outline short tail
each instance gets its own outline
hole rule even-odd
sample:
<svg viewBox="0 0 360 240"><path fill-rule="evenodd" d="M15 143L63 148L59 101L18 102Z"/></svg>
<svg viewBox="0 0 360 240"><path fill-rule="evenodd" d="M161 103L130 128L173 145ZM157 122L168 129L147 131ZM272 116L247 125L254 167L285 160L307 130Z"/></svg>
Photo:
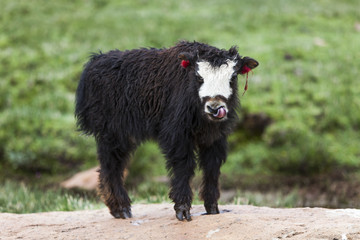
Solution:
<svg viewBox="0 0 360 240"><path fill-rule="evenodd" d="M90 134L87 129L88 129L87 124L88 126L86 119L86 107L87 109L86 102L86 95L85 91L86 91L85 85L86 75L86 68L82 73L79 84L76 91L75 106L75 115L77 127L79 131Z"/></svg>
<svg viewBox="0 0 360 240"><path fill-rule="evenodd" d="M75 106L75 116L78 130L90 135L92 133L88 117L87 118L87 113L90 108L89 103L88 94L86 93L87 89L87 85L88 71L94 61L101 57L102 53L101 51L98 53L93 53L90 55L90 59L89 61L85 66L80 78L79 84L76 91Z"/></svg>

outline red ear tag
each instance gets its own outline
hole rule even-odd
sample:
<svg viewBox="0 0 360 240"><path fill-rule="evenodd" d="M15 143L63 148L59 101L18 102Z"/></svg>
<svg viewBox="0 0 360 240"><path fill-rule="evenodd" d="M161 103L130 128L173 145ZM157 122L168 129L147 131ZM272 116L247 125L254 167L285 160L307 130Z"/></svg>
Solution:
<svg viewBox="0 0 360 240"><path fill-rule="evenodd" d="M245 65L242 67L242 68L240 73L243 74L247 73L251 71L251 69Z"/></svg>
<svg viewBox="0 0 360 240"><path fill-rule="evenodd" d="M191 63L187 60L183 60L181 61L181 65L183 68L187 68L190 64Z"/></svg>
<svg viewBox="0 0 360 240"><path fill-rule="evenodd" d="M245 65L242 67L242 68L240 73L242 74L246 74L246 81L243 94L244 95L248 88L248 74L251 70L250 68Z"/></svg>

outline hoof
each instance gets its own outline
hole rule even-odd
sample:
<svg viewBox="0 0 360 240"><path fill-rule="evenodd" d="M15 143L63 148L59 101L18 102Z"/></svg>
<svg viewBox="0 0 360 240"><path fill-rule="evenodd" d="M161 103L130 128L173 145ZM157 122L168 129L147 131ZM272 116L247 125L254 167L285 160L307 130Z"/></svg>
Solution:
<svg viewBox="0 0 360 240"><path fill-rule="evenodd" d="M207 214L219 214L219 211L218 206L215 202L214 204L205 205L205 207Z"/></svg>
<svg viewBox="0 0 360 240"><path fill-rule="evenodd" d="M191 221L190 208L191 207L187 204L175 204L174 208L176 212L176 218L181 221L183 221L185 218L187 221Z"/></svg>
<svg viewBox="0 0 360 240"><path fill-rule="evenodd" d="M125 207L121 209L116 211L111 211L110 213L116 218L118 218L127 219L132 217L131 210L131 208L129 207Z"/></svg>

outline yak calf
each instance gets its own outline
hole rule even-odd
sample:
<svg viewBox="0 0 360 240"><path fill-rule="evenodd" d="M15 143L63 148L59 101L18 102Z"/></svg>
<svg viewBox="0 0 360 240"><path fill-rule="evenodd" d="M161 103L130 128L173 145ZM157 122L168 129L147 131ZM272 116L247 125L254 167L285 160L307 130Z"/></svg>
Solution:
<svg viewBox="0 0 360 240"><path fill-rule="evenodd" d="M76 107L75 112L78 128L86 134L95 136L98 156L101 165L99 178L100 192L112 215L116 218L131 218L130 200L124 186L124 171L131 155L138 145L148 139L156 140L167 160L166 165L171 179L169 197L173 200L177 219L191 221L190 211L192 199L192 192L190 184L197 163L203 171L203 182L200 195L204 202L207 214L219 214L217 201L220 196L218 182L221 164L225 162L227 154L227 136L231 133L237 118L236 109L239 103L237 84L237 75L245 73L258 66L258 62L250 57L241 57L235 46L226 51L202 43L182 41L170 48L158 49L153 48L122 51L116 50L105 53L93 54L84 68L76 93Z"/></svg>

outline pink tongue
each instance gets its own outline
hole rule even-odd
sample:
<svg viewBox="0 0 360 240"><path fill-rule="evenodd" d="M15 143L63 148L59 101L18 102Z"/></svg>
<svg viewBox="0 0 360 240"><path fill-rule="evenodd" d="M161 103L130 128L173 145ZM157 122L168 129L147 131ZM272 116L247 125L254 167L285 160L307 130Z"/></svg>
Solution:
<svg viewBox="0 0 360 240"><path fill-rule="evenodd" d="M221 118L225 117L226 113L226 110L222 107L218 109L217 113L213 115L214 117L218 118L222 119Z"/></svg>

